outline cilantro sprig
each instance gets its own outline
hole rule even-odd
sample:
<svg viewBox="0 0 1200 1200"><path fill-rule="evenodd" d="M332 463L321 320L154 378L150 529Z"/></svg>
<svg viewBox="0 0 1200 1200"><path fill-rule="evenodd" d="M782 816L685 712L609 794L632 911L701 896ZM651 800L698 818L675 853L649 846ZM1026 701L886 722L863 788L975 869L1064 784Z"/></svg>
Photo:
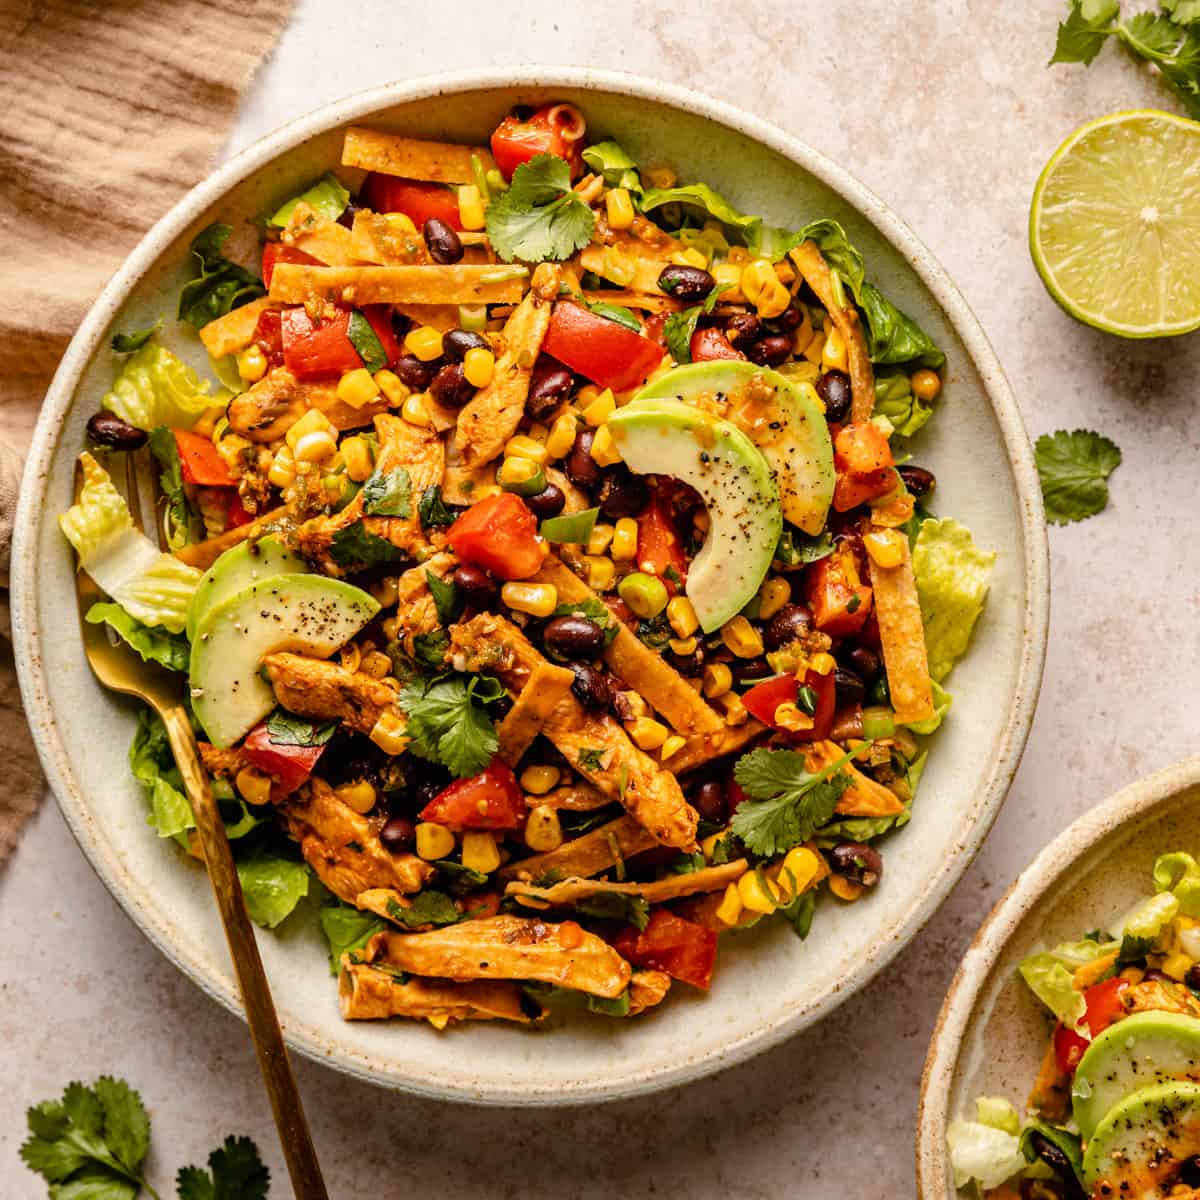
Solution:
<svg viewBox="0 0 1200 1200"><path fill-rule="evenodd" d="M721 294L732 286L727 284L715 286L702 303L682 310L671 315L664 324L663 332L669 351L677 363L691 363L690 345L700 317L711 313Z"/></svg>
<svg viewBox="0 0 1200 1200"><path fill-rule="evenodd" d="M540 154L516 168L509 188L487 208L486 231L496 253L506 262L517 260L528 262L566 259L589 243L596 219L590 208L571 188L569 165L562 159L548 154Z"/></svg>
<svg viewBox="0 0 1200 1200"><path fill-rule="evenodd" d="M1107 479L1123 460L1120 449L1108 438L1089 430L1079 429L1071 432L1061 431L1039 437L1035 447L1035 456L1045 504L1047 522L1054 524L1064 524L1085 519L1105 509L1109 496Z"/></svg>
<svg viewBox="0 0 1200 1200"><path fill-rule="evenodd" d="M504 688L494 679L482 676L444 678L428 684L417 681L409 682L400 692L399 703L407 716L406 735L411 739L409 749L420 757L444 764L456 777L469 777L485 769L498 750L498 739L493 720L486 707L504 695Z"/></svg>

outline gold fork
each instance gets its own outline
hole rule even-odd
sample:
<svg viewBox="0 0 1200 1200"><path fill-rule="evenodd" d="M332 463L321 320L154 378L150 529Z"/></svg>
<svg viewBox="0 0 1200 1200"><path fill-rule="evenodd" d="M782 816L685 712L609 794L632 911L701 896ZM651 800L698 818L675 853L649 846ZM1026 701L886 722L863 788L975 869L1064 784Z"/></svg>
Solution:
<svg viewBox="0 0 1200 1200"><path fill-rule="evenodd" d="M225 829L206 774L200 762L196 739L183 703L179 678L157 664L145 662L124 642L113 644L104 625L89 624L84 618L92 603L106 598L89 575L80 569L75 578L83 644L90 667L100 683L111 690L138 697L153 708L161 718L193 812L206 866L238 979L248 1021L294 1191L298 1200L329 1200L248 914ZM134 456L126 454L127 492L135 526L143 528ZM77 465L75 487L78 496L82 475Z"/></svg>

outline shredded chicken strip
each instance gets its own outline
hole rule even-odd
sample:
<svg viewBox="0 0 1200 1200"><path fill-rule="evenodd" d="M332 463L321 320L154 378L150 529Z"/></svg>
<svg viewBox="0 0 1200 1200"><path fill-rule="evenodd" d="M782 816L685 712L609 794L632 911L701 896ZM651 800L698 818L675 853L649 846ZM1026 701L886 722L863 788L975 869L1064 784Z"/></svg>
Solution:
<svg viewBox="0 0 1200 1200"><path fill-rule="evenodd" d="M271 371L247 390L230 401L227 411L230 429L252 442L267 443L282 439L290 427L311 408L322 412L339 431L365 426L378 414L388 409L388 401L383 397L360 408L353 408L338 398L335 384L328 382L300 382L283 366Z"/></svg>
<svg viewBox="0 0 1200 1200"><path fill-rule="evenodd" d="M522 993L518 984L500 981L457 982L413 977L402 979L390 971L365 963L354 963L344 954L339 979L339 1008L344 1020L367 1020L400 1017L428 1020L438 1026L453 1021L500 1019L528 1024L533 1018L522 1009Z"/></svg>
<svg viewBox="0 0 1200 1200"><path fill-rule="evenodd" d="M409 656L415 656L414 638L434 632L440 625L435 602L428 586L428 575L445 580L455 568L456 560L450 553L442 552L432 556L422 564L411 568L401 574L397 580L397 599L396 614L398 639Z"/></svg>
<svg viewBox="0 0 1200 1200"><path fill-rule="evenodd" d="M614 802L598 789L588 784L571 783L554 789L542 796L526 795L526 805L532 808L544 805L559 810L582 812L593 811L609 806Z"/></svg>
<svg viewBox="0 0 1200 1200"><path fill-rule="evenodd" d="M496 875L500 882L518 880L527 882L542 879L585 878L610 869L636 855L656 847L658 843L638 822L626 814L551 851L529 857L503 867Z"/></svg>
<svg viewBox="0 0 1200 1200"><path fill-rule="evenodd" d="M842 767L842 771L850 776L852 783L842 794L837 805L836 813L846 816L876 817L896 815L904 810L904 803L889 789L861 772L849 761ZM826 768L844 756L845 751L832 741L819 741L808 744L803 750L809 771L815 772Z"/></svg>
<svg viewBox="0 0 1200 1200"><path fill-rule="evenodd" d="M461 452L453 440L449 440L445 448L445 467L442 485L442 498L447 505L469 506L484 488L494 486L496 469L493 463L485 463L469 468L465 463Z"/></svg>
<svg viewBox="0 0 1200 1200"><path fill-rule="evenodd" d="M634 1017L661 1003L669 992L672 982L671 977L661 970L640 970L633 972L629 986L629 1006L628 1017Z"/></svg>
<svg viewBox="0 0 1200 1200"><path fill-rule="evenodd" d="M575 678L574 673L568 669L545 662L535 666L525 686L515 700L511 709L497 728L500 758L514 767L542 730L546 721L562 699L569 693Z"/></svg>
<svg viewBox="0 0 1200 1200"><path fill-rule="evenodd" d="M206 771L211 775L222 778L233 778L243 769L252 765L240 747L223 749L201 740L198 745L201 761Z"/></svg>
<svg viewBox="0 0 1200 1200"><path fill-rule="evenodd" d="M380 680L361 672L353 672L338 664L287 652L278 652L266 656L261 662L279 702L288 711L317 720L336 720L361 733L370 734L382 714L388 711L393 712L403 723L403 714L395 704L396 692Z"/></svg>
<svg viewBox="0 0 1200 1200"><path fill-rule="evenodd" d="M745 858L645 883L618 883L605 880L570 878L543 888L516 881L508 883L505 894L533 907L570 906L599 894L639 896L652 905L702 893L722 890L745 873L749 865Z"/></svg>

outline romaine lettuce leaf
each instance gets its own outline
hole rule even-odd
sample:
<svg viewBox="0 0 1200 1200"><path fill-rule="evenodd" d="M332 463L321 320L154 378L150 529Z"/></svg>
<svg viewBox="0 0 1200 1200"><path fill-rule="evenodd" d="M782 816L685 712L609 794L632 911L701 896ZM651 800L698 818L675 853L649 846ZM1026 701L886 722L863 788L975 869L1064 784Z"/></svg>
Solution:
<svg viewBox="0 0 1200 1200"><path fill-rule="evenodd" d="M1004 1130L982 1122L958 1120L951 1123L947 1131L947 1139L955 1186L961 1188L976 1179L984 1190L997 1187L1016 1174L1026 1165L1024 1156L1020 1151L1018 1137Z"/></svg>
<svg viewBox="0 0 1200 1200"><path fill-rule="evenodd" d="M216 223L207 227L193 239L190 247L198 274L181 288L177 316L199 330L213 320L266 293L260 278L223 255L222 248L233 230L227 225Z"/></svg>
<svg viewBox="0 0 1200 1200"><path fill-rule="evenodd" d="M583 160L591 170L603 176L606 185L612 188L623 188L639 196L643 189L638 170L637 165L623 148L614 141L604 141L585 148L582 153Z"/></svg>
<svg viewBox="0 0 1200 1200"><path fill-rule="evenodd" d="M875 384L876 403L874 412L887 417L898 436L911 437L924 426L933 415L933 406L917 397L912 391L909 376L899 369L876 373Z"/></svg>
<svg viewBox="0 0 1200 1200"><path fill-rule="evenodd" d="M102 398L101 405L131 425L148 432L160 426L189 429L207 409L221 402L222 395L209 395L209 382L202 379L193 369L160 344L151 341L128 357L120 368L111 391Z"/></svg>
<svg viewBox="0 0 1200 1200"><path fill-rule="evenodd" d="M249 916L259 925L273 929L291 914L299 903L308 893L311 870L305 862L280 856L266 851L259 851L247 859L236 864Z"/></svg>
<svg viewBox="0 0 1200 1200"><path fill-rule="evenodd" d="M1184 916L1200 917L1200 865L1192 855L1184 852L1176 852L1158 856L1153 867L1153 877L1156 889L1160 892L1170 891L1179 902L1179 910Z"/></svg>
<svg viewBox="0 0 1200 1200"><path fill-rule="evenodd" d="M1145 898L1137 903L1110 926L1109 931L1116 938L1128 938L1151 946L1163 928L1179 913L1180 901L1171 891L1161 891L1156 894Z"/></svg>
<svg viewBox="0 0 1200 1200"><path fill-rule="evenodd" d="M1002 1130L1014 1136L1019 1136L1021 1128L1020 1116L1012 1103L1004 1097L977 1097L976 1102L977 1119L979 1123Z"/></svg>
<svg viewBox="0 0 1200 1200"><path fill-rule="evenodd" d="M953 697L935 680L931 679L931 687L935 712L933 717L922 720L907 723L907 728L920 735L930 735L938 729L953 703Z"/></svg>
<svg viewBox="0 0 1200 1200"><path fill-rule="evenodd" d="M350 192L332 172L326 172L319 180L303 192L285 202L269 219L269 224L278 227L287 226L296 207L302 203L306 204L321 218L335 222L345 210L350 198Z"/></svg>
<svg viewBox="0 0 1200 1200"><path fill-rule="evenodd" d="M969 529L952 519L927 519L921 523L913 550L913 568L921 606L930 671L933 680L941 683L966 650L975 624L983 608L988 590L988 575L997 555L977 549Z"/></svg>
<svg viewBox="0 0 1200 1200"><path fill-rule="evenodd" d="M190 647L186 637L168 633L160 627L151 627L135 619L118 604L109 602L92 604L85 618L91 624L106 624L139 653L144 661L155 662L173 671L184 672L188 670Z"/></svg>
<svg viewBox="0 0 1200 1200"><path fill-rule="evenodd" d="M1043 951L1028 957L1019 964L1020 974L1035 995L1065 1024L1074 1027L1084 1015L1086 1008L1082 992L1075 989L1072 982L1075 969L1102 956L1119 950L1121 942L1086 940L1074 943L1063 943L1048 951Z"/></svg>
<svg viewBox="0 0 1200 1200"><path fill-rule="evenodd" d="M856 298L864 313L869 354L872 362L884 364L916 363L939 371L945 364L945 355L915 321L897 308L872 284L864 282Z"/></svg>
<svg viewBox="0 0 1200 1200"><path fill-rule="evenodd" d="M132 775L149 790L150 813L147 821L154 826L160 838L172 837L179 839L195 824L191 808L183 789L181 776L175 764L162 721L153 710L146 708L139 714L138 727L128 753Z"/></svg>
<svg viewBox="0 0 1200 1200"><path fill-rule="evenodd" d="M668 188L651 188L644 191L641 200L642 212L648 212L665 205L675 203L698 209L724 224L738 230L747 231L762 225L761 218L743 213L732 205L728 200L706 184L696 183Z"/></svg>
<svg viewBox="0 0 1200 1200"><path fill-rule="evenodd" d="M319 915L320 923L329 945L331 971L335 975L339 973L341 956L345 953L361 949L374 934L387 928L387 923L372 913L358 910L345 904L334 903L322 905Z"/></svg>

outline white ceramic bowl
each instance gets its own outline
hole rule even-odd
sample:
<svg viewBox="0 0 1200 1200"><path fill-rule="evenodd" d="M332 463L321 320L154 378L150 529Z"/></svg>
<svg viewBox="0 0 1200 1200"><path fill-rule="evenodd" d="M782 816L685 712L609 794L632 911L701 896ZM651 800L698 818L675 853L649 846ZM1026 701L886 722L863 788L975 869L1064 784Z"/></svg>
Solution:
<svg viewBox="0 0 1200 1200"><path fill-rule="evenodd" d="M440 1035L424 1024L342 1023L318 930L301 916L261 943L288 1039L296 1049L354 1075L422 1094L486 1103L557 1104L626 1096L678 1083L742 1060L820 1018L877 972L931 915L968 863L994 819L1022 753L1040 682L1048 614L1046 538L1036 472L1017 407L980 327L946 274L909 230L871 193L815 151L760 120L681 89L628 76L565 67L448 76L385 87L336 103L285 127L240 154L182 200L143 240L96 302L63 359L45 403L24 482L15 547L14 625L25 704L48 777L71 828L106 885L152 941L213 997L237 1010L233 979L205 880L198 868L155 839L144 821L144 801L125 764L134 710L98 687L88 671L75 628L71 554L53 518L70 503L72 461L113 370L106 344L112 329L138 327L173 311L192 236L216 218L238 226L338 162L341 126L363 121L422 136L479 142L512 105L555 98L578 103L594 130L618 138L642 162L671 164L685 180L706 180L745 209L792 227L821 214L842 220L887 294L922 323L947 351L949 364L941 414L922 438L919 457L939 475L938 508L968 523L981 545L999 550L991 597L969 655L952 677L956 706L923 781L914 822L887 845L888 876L877 895L854 906L822 905L812 936L802 945L781 922L723 942L716 986L707 999L680 987L660 1012L631 1023L597 1020L545 1035L483 1024Z"/></svg>
<svg viewBox="0 0 1200 1200"><path fill-rule="evenodd" d="M1077 940L1086 930L1104 927L1152 890L1151 871L1156 856L1179 849L1200 854L1200 756L1193 756L1125 788L1071 824L1024 870L979 929L958 970L942 1008L925 1065L917 1126L917 1171L920 1196L932 1200L955 1196L946 1147L946 1126L957 1117L972 1117L977 1096L1005 1096L1022 1108L1037 1072L1051 1027L1047 1012L1017 975L1017 965L1028 955L1063 941Z"/></svg>

